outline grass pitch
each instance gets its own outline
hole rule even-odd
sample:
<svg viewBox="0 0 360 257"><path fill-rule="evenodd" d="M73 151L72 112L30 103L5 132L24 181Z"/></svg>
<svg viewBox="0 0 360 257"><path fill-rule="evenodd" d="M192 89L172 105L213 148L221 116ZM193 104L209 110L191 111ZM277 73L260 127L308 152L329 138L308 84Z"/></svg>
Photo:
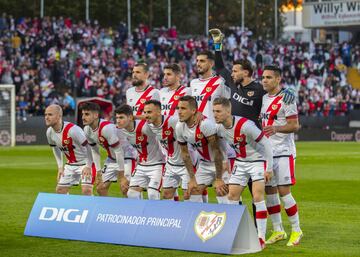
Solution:
<svg viewBox="0 0 360 257"><path fill-rule="evenodd" d="M360 256L360 143L309 143L299 142L297 146L297 158L296 167L297 183L292 192L298 204L301 225L304 235L300 245L293 248L286 247L286 241L267 247L263 252L246 256L337 256ZM180 251L115 245L30 237L24 237L23 233L27 219L38 192L54 192L57 172L55 161L50 148L45 146L28 147L0 148L0 200L1 204L0 213L0 256L58 256L94 257L127 256L168 256L205 256L209 257L222 255ZM111 189L110 196L120 196L118 189L114 184ZM286 231L291 231L287 219L283 212L283 219ZM248 205L251 201L249 195L246 191L244 199ZM210 188L210 201L215 202L214 194ZM74 188L70 193L79 194L80 188Z"/></svg>

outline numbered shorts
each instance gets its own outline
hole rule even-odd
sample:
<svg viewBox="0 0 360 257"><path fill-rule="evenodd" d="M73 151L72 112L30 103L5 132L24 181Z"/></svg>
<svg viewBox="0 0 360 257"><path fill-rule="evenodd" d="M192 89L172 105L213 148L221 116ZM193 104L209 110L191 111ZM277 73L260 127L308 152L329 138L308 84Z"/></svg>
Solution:
<svg viewBox="0 0 360 257"><path fill-rule="evenodd" d="M214 162L210 162L200 161L195 176L197 184L202 185L211 186L216 177L216 171L215 164ZM227 185L229 181L229 177L230 177L228 172L224 172L222 176L222 178Z"/></svg>
<svg viewBox="0 0 360 257"><path fill-rule="evenodd" d="M102 181L105 182L117 182L120 169L118 164L115 162L110 162L106 161L104 165L104 167L101 172L102 172Z"/></svg>
<svg viewBox="0 0 360 257"><path fill-rule="evenodd" d="M188 172L185 166L177 166L166 163L164 172L163 181L163 188L176 188L181 184L182 189L186 189L188 188L189 176Z"/></svg>
<svg viewBox="0 0 360 257"><path fill-rule="evenodd" d="M231 176L229 180L229 184L232 185L240 185L244 187L246 187L248 183L248 182L250 178L253 182L258 181L264 181L265 163L264 161L254 162L247 162L235 160Z"/></svg>
<svg viewBox="0 0 360 257"><path fill-rule="evenodd" d="M140 187L145 189L148 188L152 188L156 190L160 190L162 181L162 175L164 167L164 164L161 164L149 166L145 166L138 164L137 165L134 172L131 177L130 182L130 187Z"/></svg>
<svg viewBox="0 0 360 257"><path fill-rule="evenodd" d="M60 186L64 187L68 187L81 184L84 185L93 185L95 180L96 170L94 165L92 165L92 175L89 177L83 177L82 179L82 172L83 168L87 165L83 165L79 166L66 164L64 167L64 176L60 177L60 178L57 185Z"/></svg>
<svg viewBox="0 0 360 257"><path fill-rule="evenodd" d="M288 156L274 157L273 162L273 169L274 175L270 182L265 185L274 187L276 186L291 185L295 185L296 181L295 176L295 158L292 155Z"/></svg>
<svg viewBox="0 0 360 257"><path fill-rule="evenodd" d="M133 159L128 158L130 159L125 158L124 163L124 174L127 180L130 181L132 173L134 173L136 165L136 161L137 160Z"/></svg>

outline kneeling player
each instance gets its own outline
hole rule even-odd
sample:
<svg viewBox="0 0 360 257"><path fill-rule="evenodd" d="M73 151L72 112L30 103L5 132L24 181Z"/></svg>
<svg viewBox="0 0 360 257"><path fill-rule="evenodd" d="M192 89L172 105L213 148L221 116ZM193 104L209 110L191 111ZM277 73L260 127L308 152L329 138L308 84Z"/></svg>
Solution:
<svg viewBox="0 0 360 257"><path fill-rule="evenodd" d="M154 200L160 200L160 192L162 180L162 176L165 159L159 142L157 141L156 136L151 130L145 120L134 120L133 109L128 105L122 105L115 110L117 127L122 129L130 144L137 150L138 154L137 164L134 172L131 178L128 193L128 198L141 199L141 192L145 189L147 189L149 199Z"/></svg>
<svg viewBox="0 0 360 257"><path fill-rule="evenodd" d="M74 124L69 122L63 122L62 117L62 108L58 105L51 105L45 109L45 121L47 126L49 127L46 134L48 142L53 148L53 152L58 165L58 172L56 192L60 194L66 194L69 192L69 188L74 185L78 185L81 180L82 190L83 195L92 195L93 184L95 177L95 169L92 169L92 156L90 147L83 131L81 128ZM62 151L67 159L67 163L63 167L63 158Z"/></svg>
<svg viewBox="0 0 360 257"><path fill-rule="evenodd" d="M238 204L242 193L251 177L253 190L253 201L256 208L256 218L259 240L262 248L265 248L266 221L267 217L266 205L264 200L265 186L264 180L269 181L272 176L272 150L270 142L264 135L262 131L258 129L254 122L243 117L235 116L231 116L231 104L229 100L223 97L214 99L213 106L213 111L215 120L218 125L218 134L226 140L236 153L236 157L229 183L229 191L228 198L230 204Z"/></svg>

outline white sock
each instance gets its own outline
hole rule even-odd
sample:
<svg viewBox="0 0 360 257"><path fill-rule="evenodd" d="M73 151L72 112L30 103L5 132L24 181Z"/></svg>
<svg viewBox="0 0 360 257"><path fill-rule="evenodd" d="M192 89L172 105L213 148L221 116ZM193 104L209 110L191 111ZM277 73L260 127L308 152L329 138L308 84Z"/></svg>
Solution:
<svg viewBox="0 0 360 257"><path fill-rule="evenodd" d="M228 204L237 205L239 204L239 201L232 200L228 200Z"/></svg>
<svg viewBox="0 0 360 257"><path fill-rule="evenodd" d="M216 196L218 203L223 204L228 204L228 200L227 196Z"/></svg>
<svg viewBox="0 0 360 257"><path fill-rule="evenodd" d="M264 240L265 241L266 230L267 220L267 213L265 201L264 200L260 202L255 202L254 204L256 207L256 220L258 233L258 237Z"/></svg>
<svg viewBox="0 0 360 257"><path fill-rule="evenodd" d="M148 188L148 199L151 200L160 200L160 193L159 191L152 188Z"/></svg>
<svg viewBox="0 0 360 257"><path fill-rule="evenodd" d="M281 197L282 200L284 204L284 207L288 216L288 218L292 226L292 231L300 232L301 231L299 221L299 217L298 213L297 206L296 202L291 193L288 194L288 195Z"/></svg>
<svg viewBox="0 0 360 257"><path fill-rule="evenodd" d="M194 202L198 202L203 203L202 195L191 195L189 201Z"/></svg>
<svg viewBox="0 0 360 257"><path fill-rule="evenodd" d="M268 194L270 195L266 195L266 202L267 210L270 216L273 226L273 230L278 232L283 231L284 231L282 224L281 211L280 200L278 194Z"/></svg>
<svg viewBox="0 0 360 257"><path fill-rule="evenodd" d="M133 199L141 199L141 193L131 188L130 188L127 193L128 198Z"/></svg>

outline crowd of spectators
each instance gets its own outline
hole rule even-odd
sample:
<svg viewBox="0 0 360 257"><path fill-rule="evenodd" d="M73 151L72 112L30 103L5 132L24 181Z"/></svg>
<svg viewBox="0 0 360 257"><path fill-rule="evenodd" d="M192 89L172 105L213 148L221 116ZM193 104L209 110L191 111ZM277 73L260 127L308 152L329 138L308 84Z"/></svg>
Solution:
<svg viewBox="0 0 360 257"><path fill-rule="evenodd" d="M4 13L0 19L0 79L2 84L14 84L16 88L17 107L19 119L26 119L27 115L42 115L46 106L53 103L61 104L64 108L65 115L74 115L76 97L99 97L112 100L116 106L124 101L126 91L131 85L131 71L134 64L139 61L146 61L150 66L150 75L149 83L158 88L161 88L161 70L168 62L178 62L183 68L183 83L188 84L192 78L197 77L195 64L196 54L200 51L211 47L211 42L204 36L193 37L179 36L175 27L168 29L162 28L151 31L142 23L135 29L129 39L126 24L122 23L115 27L102 28L96 20L92 22L75 22L69 18L57 17L33 18L15 18ZM275 44L260 37L255 40L250 30L241 31L238 26L227 30L224 45L224 57L229 66L235 59L248 58L256 68L254 78L260 79L264 65L276 63L283 69L283 83L285 87L293 87L298 95L298 106L300 114L321 116L338 115L346 115L352 108L360 108L360 91L351 87L347 82L346 75L348 67L355 67L360 71L360 45L351 45L346 42L339 44L327 44L302 43L293 41Z"/></svg>

